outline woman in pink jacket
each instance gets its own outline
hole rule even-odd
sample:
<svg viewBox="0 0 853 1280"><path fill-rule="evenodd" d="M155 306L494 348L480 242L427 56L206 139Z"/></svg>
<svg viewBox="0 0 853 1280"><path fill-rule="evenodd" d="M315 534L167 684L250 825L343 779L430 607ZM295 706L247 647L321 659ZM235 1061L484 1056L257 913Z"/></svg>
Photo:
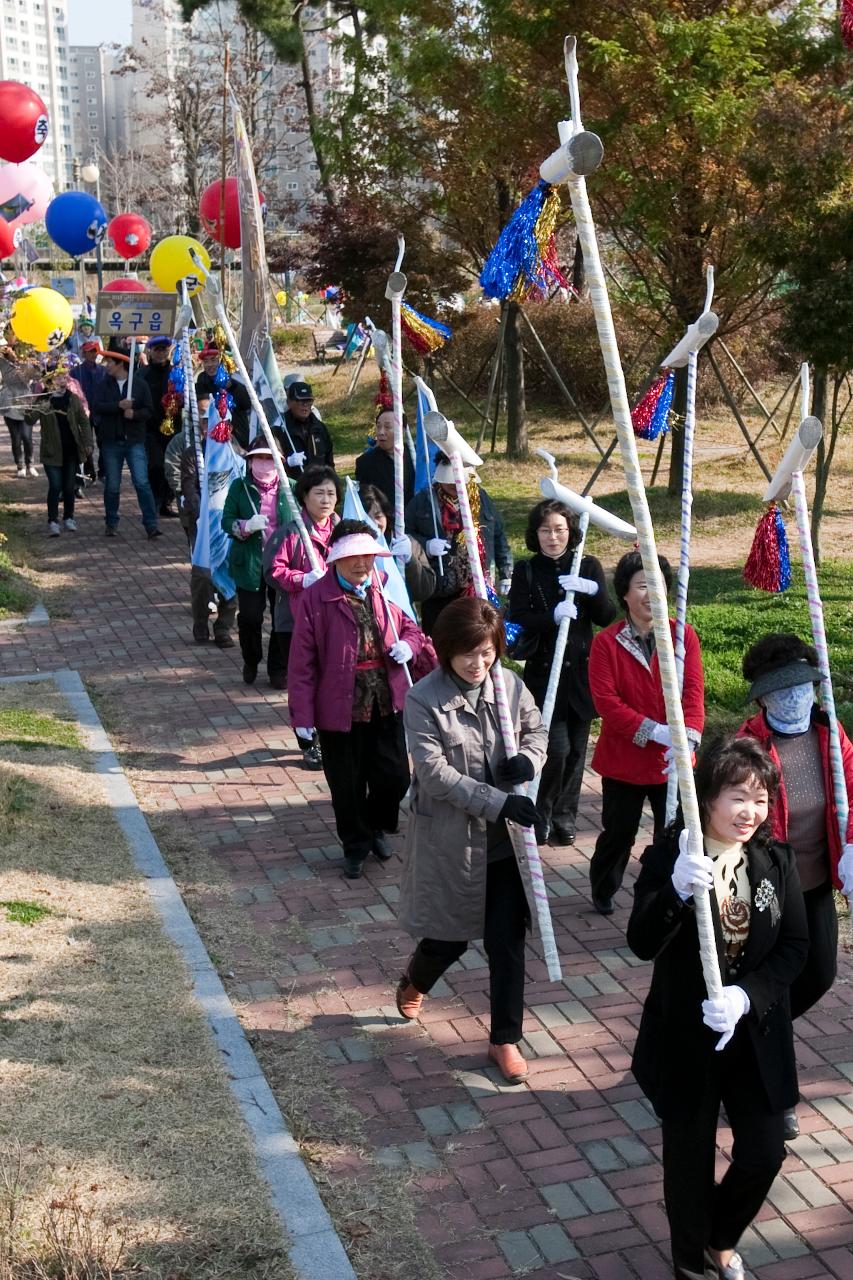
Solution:
<svg viewBox="0 0 853 1280"><path fill-rule="evenodd" d="M324 771L330 790L338 834L343 846L345 877L355 880L362 875L364 862L371 851L383 862L391 856L384 836L397 830L400 803L409 786L410 774L401 713L409 683L404 666L419 654L424 643L423 633L400 609L381 594L373 569L376 556L391 554L380 547L367 523L348 519L340 521L330 537L326 573L304 592L296 615L288 674L289 714L297 736L306 740L318 733Z"/></svg>

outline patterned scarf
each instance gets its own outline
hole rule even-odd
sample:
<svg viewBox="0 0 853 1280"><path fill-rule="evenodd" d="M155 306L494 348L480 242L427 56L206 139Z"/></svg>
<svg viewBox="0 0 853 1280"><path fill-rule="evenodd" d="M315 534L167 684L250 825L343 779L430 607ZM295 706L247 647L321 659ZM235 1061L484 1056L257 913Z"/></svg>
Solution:
<svg viewBox="0 0 853 1280"><path fill-rule="evenodd" d="M462 596L472 596L476 594L469 561L467 542L464 536L461 514L456 494L450 494L440 487L436 486L439 503L439 510L442 529L448 541L453 545L458 560L461 591ZM468 483L467 490L473 521L476 529L477 545L480 562L485 579L489 583L489 577L485 549L480 529L480 489L476 480L472 478Z"/></svg>

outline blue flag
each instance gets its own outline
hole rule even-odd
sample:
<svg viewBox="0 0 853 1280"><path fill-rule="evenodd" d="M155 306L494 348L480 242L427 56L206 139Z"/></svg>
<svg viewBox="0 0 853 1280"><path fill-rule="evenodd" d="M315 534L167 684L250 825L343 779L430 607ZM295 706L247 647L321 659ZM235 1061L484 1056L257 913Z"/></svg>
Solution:
<svg viewBox="0 0 853 1280"><path fill-rule="evenodd" d="M395 604L415 622L417 619L403 577L393 557L378 557L375 562L384 595ZM378 541L383 548L388 549L387 541L375 523L366 513L356 488L351 478L347 478L347 490L342 511L342 518L363 521L372 528Z"/></svg>
<svg viewBox="0 0 853 1280"><path fill-rule="evenodd" d="M192 565L209 570L213 585L223 598L232 599L236 593L236 587L230 573L228 560L232 541L222 528L222 513L228 490L232 481L245 471L245 463L236 456L230 442L216 441L208 434L205 444L205 467L201 482L200 506L196 538L192 555ZM215 412L215 406L211 403L211 410Z"/></svg>
<svg viewBox="0 0 853 1280"><path fill-rule="evenodd" d="M424 387L418 381L417 392L416 457L414 490L417 494L431 485L435 469L435 457L441 450L427 435L423 425L423 418L433 407Z"/></svg>

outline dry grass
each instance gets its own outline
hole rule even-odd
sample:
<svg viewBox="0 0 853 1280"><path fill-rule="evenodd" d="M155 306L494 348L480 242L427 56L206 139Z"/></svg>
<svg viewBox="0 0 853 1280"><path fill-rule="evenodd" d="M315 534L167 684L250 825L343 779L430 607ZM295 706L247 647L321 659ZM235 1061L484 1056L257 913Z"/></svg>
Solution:
<svg viewBox="0 0 853 1280"><path fill-rule="evenodd" d="M167 941L86 754L75 749L0 744L0 899L47 906L50 913L30 925L0 919L0 954L6 974L0 1017L0 1087L5 1097L0 1129L0 1252L2 1280L38 1278L40 1267L62 1277L148 1276L155 1280L210 1280L240 1276L284 1280L293 1274L282 1252L282 1238L243 1125L179 958ZM17 707L50 718L56 694L36 684L0 690L0 716ZM97 1263L84 1263L87 1252L97 1254ZM63 1252L77 1260L75 1271Z"/></svg>

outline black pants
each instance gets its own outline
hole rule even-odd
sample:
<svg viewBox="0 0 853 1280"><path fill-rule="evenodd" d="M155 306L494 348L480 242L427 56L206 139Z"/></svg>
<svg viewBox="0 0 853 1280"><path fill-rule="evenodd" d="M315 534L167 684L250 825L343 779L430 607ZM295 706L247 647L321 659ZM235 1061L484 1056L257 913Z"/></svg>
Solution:
<svg viewBox="0 0 853 1280"><path fill-rule="evenodd" d="M537 806L545 822L572 834L576 833L576 821L591 722L578 720L571 714L568 718L552 720L549 735L547 759L541 777Z"/></svg>
<svg viewBox="0 0 853 1280"><path fill-rule="evenodd" d="M269 607L271 624L274 620L275 590L262 585L255 591L237 588L238 613L237 620L239 643L244 664L257 668L262 658L262 630L265 607ZM270 634L267 656L267 672L270 677L277 674L286 674L287 666L286 661L282 661L278 633L273 629Z"/></svg>
<svg viewBox="0 0 853 1280"><path fill-rule="evenodd" d="M167 482L165 470L165 453L170 439L162 435L158 430L156 434L150 431L146 436L146 450L148 461L148 473L149 481L158 513L162 513L175 496Z"/></svg>
<svg viewBox="0 0 853 1280"><path fill-rule="evenodd" d="M19 470L32 464L33 452L32 424L10 417L4 417L9 432L14 461L16 466Z"/></svg>
<svg viewBox="0 0 853 1280"><path fill-rule="evenodd" d="M600 898L611 898L620 888L637 834L643 810L644 800L648 798L654 818L655 837L664 826L667 784L633 784L609 778L602 778L602 830L598 838L590 864L590 882L593 895Z"/></svg>
<svg viewBox="0 0 853 1280"><path fill-rule="evenodd" d="M324 774L330 789L337 830L346 857L364 860L369 854L374 834L398 830L399 805L409 786L410 773L401 712L380 716L375 708L371 721L353 723L349 732L318 730Z"/></svg>
<svg viewBox="0 0 853 1280"><path fill-rule="evenodd" d="M47 517L49 522L59 522L59 500L61 494L63 502L63 519L70 519L74 517L75 503L75 493L77 481L77 459L74 455L64 458L61 465L43 464L48 481L47 508Z"/></svg>
<svg viewBox="0 0 853 1280"><path fill-rule="evenodd" d="M726 1052L714 1056L696 1112L689 1116L680 1115L662 1122L664 1195L670 1230L674 1269L677 1280L703 1280L718 1273L704 1262L705 1249L725 1250L734 1248L759 1211L784 1160L783 1113L772 1113L758 1075L759 1068L745 1028L741 1027ZM715 1186L716 1135L721 1103L725 1108L733 1134L732 1162L721 1182Z"/></svg>
<svg viewBox="0 0 853 1280"><path fill-rule="evenodd" d="M489 965L491 1026L490 1042L494 1044L516 1044L522 1037L525 971L524 966L524 940L529 917L526 897L515 857L509 856L487 866L484 943ZM408 969L409 980L418 991L426 994L446 971L467 949L468 941L448 941L424 938L419 943L410 961Z"/></svg>
<svg viewBox="0 0 853 1280"><path fill-rule="evenodd" d="M792 1018L797 1018L808 1011L832 988L837 972L838 920L831 884L828 880L825 885L803 892L809 936L809 949L805 967L791 985L790 994Z"/></svg>

